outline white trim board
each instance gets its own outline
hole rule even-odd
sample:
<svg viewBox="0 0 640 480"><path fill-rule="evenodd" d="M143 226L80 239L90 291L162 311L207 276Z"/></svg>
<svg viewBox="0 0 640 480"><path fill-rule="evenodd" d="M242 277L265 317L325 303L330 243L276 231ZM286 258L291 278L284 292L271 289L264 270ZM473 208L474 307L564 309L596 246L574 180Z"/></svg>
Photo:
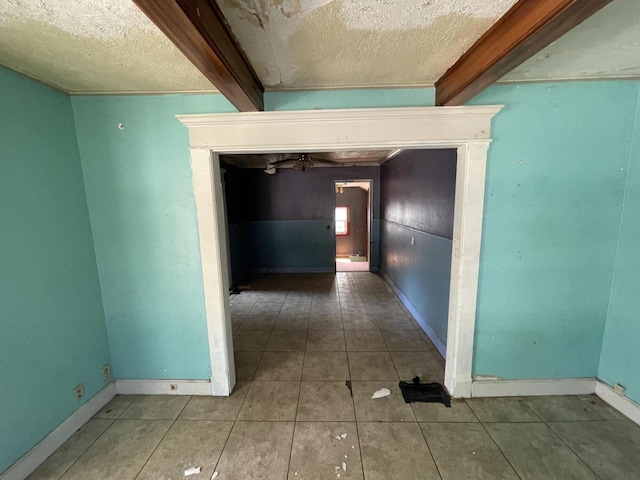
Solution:
<svg viewBox="0 0 640 480"><path fill-rule="evenodd" d="M522 396L541 396L564 395L582 395L595 393L596 389L596 378L577 378L575 379L555 379L533 380L480 380L476 379L472 382L471 391L471 397L499 397Z"/></svg>
<svg viewBox="0 0 640 480"><path fill-rule="evenodd" d="M640 405L627 397L626 396L617 394L611 387L598 379L595 386L595 394L615 409L640 426Z"/></svg>
<svg viewBox="0 0 640 480"><path fill-rule="evenodd" d="M403 304L410 312L422 328L425 333L430 339L436 348L446 360L446 344L438 337L434 331L411 302L400 290L390 278L386 274L384 271L380 271L381 275L390 287L399 298Z"/></svg>
<svg viewBox="0 0 640 480"><path fill-rule="evenodd" d="M22 480L26 478L80 428L107 404L116 394L116 387L113 381L111 382L66 419L56 428L17 461L2 474L0 476L0 480Z"/></svg>
<svg viewBox="0 0 640 480"><path fill-rule="evenodd" d="M211 382L208 380L147 380L125 379L116 379L115 386L117 394L122 395L173 395L228 396L229 394L225 392L212 392Z"/></svg>
<svg viewBox="0 0 640 480"><path fill-rule="evenodd" d="M446 361L445 386L454 397L471 396L473 350L487 155L490 142L491 121L503 106L457 106L450 107L380 108L186 115L176 116L189 130L192 173L197 214L213 391L230 391L236 381L233 366L233 346L227 284L228 258L223 196L219 165L219 153L246 153L327 152L341 150L359 150L457 148L457 167Z"/></svg>

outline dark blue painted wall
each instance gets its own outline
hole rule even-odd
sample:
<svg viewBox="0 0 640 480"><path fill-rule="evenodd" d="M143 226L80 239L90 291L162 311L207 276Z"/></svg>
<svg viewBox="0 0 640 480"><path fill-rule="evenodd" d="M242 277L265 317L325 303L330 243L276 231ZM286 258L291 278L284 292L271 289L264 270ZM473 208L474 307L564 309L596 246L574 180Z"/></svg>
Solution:
<svg viewBox="0 0 640 480"><path fill-rule="evenodd" d="M446 343L451 256L456 172L456 150L407 150L384 164L381 169L381 270L393 283L402 295L403 299L425 331L429 334L442 352Z"/></svg>
<svg viewBox="0 0 640 480"><path fill-rule="evenodd" d="M335 190L333 181L371 179L373 209L371 259L372 268L377 269L379 264L378 250L380 203L380 167L322 167L303 172L292 169L279 169L275 175L267 175L260 169L242 169L225 164L225 186L232 269L234 284L243 282L251 271L293 271L308 272L335 271L335 239L333 223Z"/></svg>

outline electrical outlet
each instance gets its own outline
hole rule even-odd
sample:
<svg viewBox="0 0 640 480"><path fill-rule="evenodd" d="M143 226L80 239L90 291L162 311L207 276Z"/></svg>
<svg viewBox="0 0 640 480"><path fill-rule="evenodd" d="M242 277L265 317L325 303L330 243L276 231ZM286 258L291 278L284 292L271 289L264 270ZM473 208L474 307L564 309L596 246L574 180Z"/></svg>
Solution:
<svg viewBox="0 0 640 480"><path fill-rule="evenodd" d="M109 378L111 377L111 373L110 366L109 364L105 364L102 368L102 373L104 378Z"/></svg>
<svg viewBox="0 0 640 480"><path fill-rule="evenodd" d="M619 395L624 395L626 389L623 385L619 384L615 384L613 388L616 394L617 393Z"/></svg>
<svg viewBox="0 0 640 480"><path fill-rule="evenodd" d="M84 388L84 384L81 383L74 388L74 392L77 399L79 399L83 397L85 392Z"/></svg>

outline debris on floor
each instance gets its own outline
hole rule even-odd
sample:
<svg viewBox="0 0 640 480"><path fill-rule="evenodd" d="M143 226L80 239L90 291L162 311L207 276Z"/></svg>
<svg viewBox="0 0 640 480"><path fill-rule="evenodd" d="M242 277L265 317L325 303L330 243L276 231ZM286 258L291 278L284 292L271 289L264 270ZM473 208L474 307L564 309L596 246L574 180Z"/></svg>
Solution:
<svg viewBox="0 0 640 480"><path fill-rule="evenodd" d="M371 398L374 399L382 398L390 395L390 390L386 388L383 388L375 392Z"/></svg>
<svg viewBox="0 0 640 480"><path fill-rule="evenodd" d="M353 397L353 395L352 384L350 380L347 380L345 384L350 391L351 397Z"/></svg>
<svg viewBox="0 0 640 480"><path fill-rule="evenodd" d="M420 383L420 377L415 377L412 382L400 382L399 386L402 392L405 403L422 402L442 403L447 407L451 407L451 398L440 383Z"/></svg>
<svg viewBox="0 0 640 480"><path fill-rule="evenodd" d="M202 467L192 467L184 471L184 477L193 475L198 474L201 472Z"/></svg>
<svg viewBox="0 0 640 480"><path fill-rule="evenodd" d="M220 472L215 471L212 475L211 480L213 480L218 477L219 473Z"/></svg>
<svg viewBox="0 0 640 480"><path fill-rule="evenodd" d="M340 435L336 435L335 438L338 440L342 440L347 438L347 433L344 433Z"/></svg>

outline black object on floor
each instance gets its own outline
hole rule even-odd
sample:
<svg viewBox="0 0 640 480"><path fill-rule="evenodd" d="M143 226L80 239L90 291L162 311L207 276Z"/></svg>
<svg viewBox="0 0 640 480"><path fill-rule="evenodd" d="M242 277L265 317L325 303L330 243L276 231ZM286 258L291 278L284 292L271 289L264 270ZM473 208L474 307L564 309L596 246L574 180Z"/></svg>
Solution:
<svg viewBox="0 0 640 480"><path fill-rule="evenodd" d="M422 402L442 403L447 407L451 407L451 398L440 383L420 383L420 377L415 377L412 382L400 382L399 386L402 392L405 403Z"/></svg>

